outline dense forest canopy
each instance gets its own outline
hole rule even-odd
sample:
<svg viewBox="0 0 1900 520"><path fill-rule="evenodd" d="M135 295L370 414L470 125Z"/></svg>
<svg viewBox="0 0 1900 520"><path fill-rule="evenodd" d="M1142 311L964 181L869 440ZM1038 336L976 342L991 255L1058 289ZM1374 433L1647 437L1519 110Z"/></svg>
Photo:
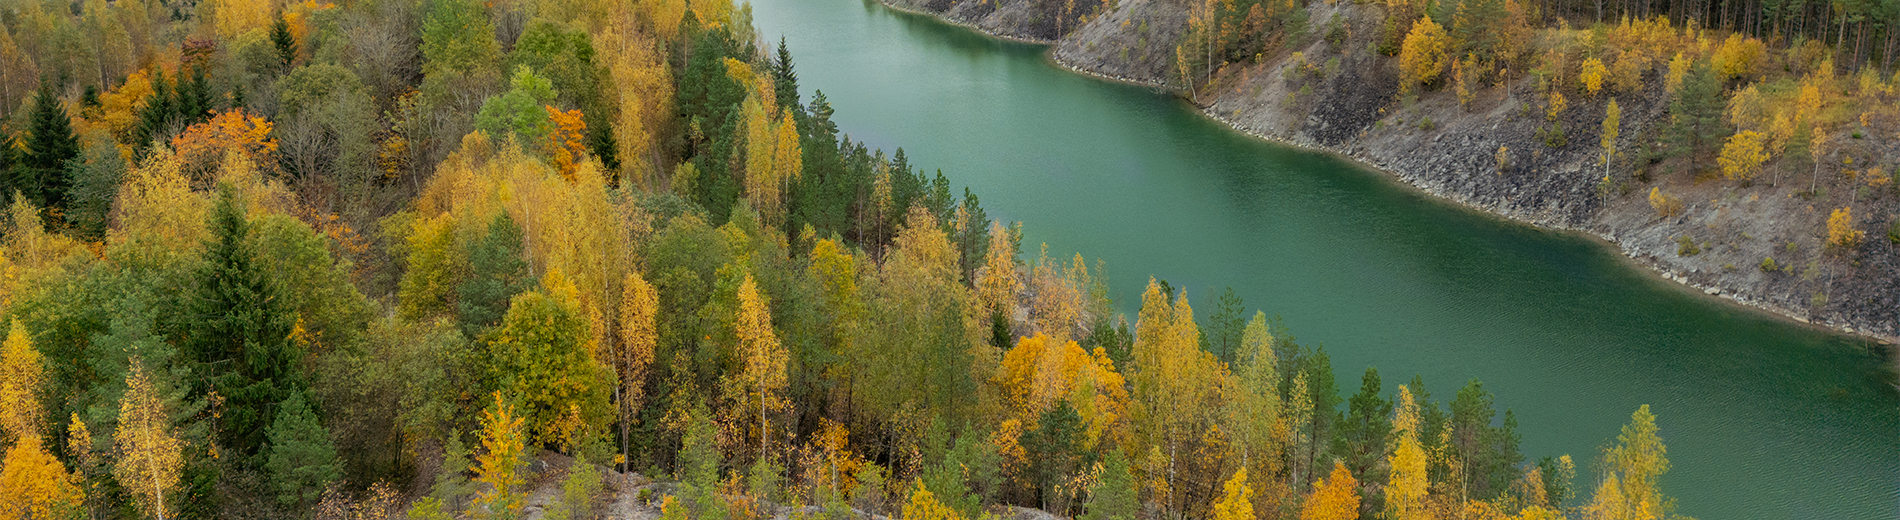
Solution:
<svg viewBox="0 0 1900 520"><path fill-rule="evenodd" d="M0 306L8 331L0 371L1 518L515 517L525 512L537 456L574 458L545 514L593 518L605 471L668 475L681 483L658 502L669 518L755 518L784 503L920 518L976 518L1003 504L1099 518L1659 518L1673 513L1656 480L1669 468L1653 416L1644 405L1578 484L1568 455L1530 460L1519 451L1515 419L1474 379L1434 400L1421 379L1391 386L1367 368L1356 393L1344 399L1325 349L1304 344L1228 290L1198 319L1186 289L1151 279L1133 321L1114 314L1098 263L1021 254L1020 228L991 221L971 191L840 133L823 92L803 100L791 51L757 36L749 7L722 0L360 0L332 3L243 0L24 1L0 8L0 90L6 199Z"/></svg>

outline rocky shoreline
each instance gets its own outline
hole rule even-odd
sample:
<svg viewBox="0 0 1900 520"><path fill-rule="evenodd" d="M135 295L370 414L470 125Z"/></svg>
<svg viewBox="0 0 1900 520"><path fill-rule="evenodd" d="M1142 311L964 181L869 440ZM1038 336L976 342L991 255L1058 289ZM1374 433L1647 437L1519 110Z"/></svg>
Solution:
<svg viewBox="0 0 1900 520"><path fill-rule="evenodd" d="M1718 225L1690 218L1656 218L1640 193L1603 196L1592 189L1597 153L1592 145L1546 148L1531 137L1543 120L1514 113L1527 109L1518 96L1531 94L1523 83L1493 90L1465 108L1439 94L1405 107L1395 106L1395 79L1383 76L1375 57L1359 56L1349 49L1365 47L1363 40L1330 45L1322 41L1309 44L1302 56L1353 60L1342 74L1294 82L1286 69L1307 64L1274 59L1241 71L1220 71L1209 98L1189 100L1207 117L1244 134L1285 145L1332 154L1385 173L1424 193L1479 211L1544 228L1583 233L1616 248L1626 259L1690 290L1807 325L1870 339L1884 349L1900 373L1900 318L1900 254L1870 225L1869 243L1855 260L1831 260L1811 246L1808 271L1799 275L1757 274L1754 263L1736 263L1779 253L1783 238L1793 252L1803 230L1784 221L1791 205L1776 198L1793 187L1759 187L1744 204L1698 183L1689 187L1690 213L1754 215L1711 241L1731 240L1726 250L1701 257L1668 254L1678 237L1698 236ZM1166 22L1167 0L1127 0L1059 39L1039 38L1010 28L1030 3L1015 2L983 11L967 7L983 0L878 0L894 10L918 14L1008 40L1052 45L1047 58L1065 70L1099 79L1170 91L1165 66L1148 53L1131 57L1149 37L1166 40L1180 29ZM1659 80L1648 91L1624 98L1622 142L1633 148L1640 136L1668 120ZM1602 107L1572 109L1563 119L1581 143L1594 143ZM1352 4L1313 4L1314 18L1364 22L1377 14ZM1531 158L1513 157L1508 172L1489 166L1493 149L1530 150ZM1808 292L1854 297L1829 308L1823 296L1802 298ZM1846 289L1857 283L1871 290L1871 297ZM1817 269L1828 272L1826 282L1818 281ZM1136 40L1130 27L1144 33Z"/></svg>

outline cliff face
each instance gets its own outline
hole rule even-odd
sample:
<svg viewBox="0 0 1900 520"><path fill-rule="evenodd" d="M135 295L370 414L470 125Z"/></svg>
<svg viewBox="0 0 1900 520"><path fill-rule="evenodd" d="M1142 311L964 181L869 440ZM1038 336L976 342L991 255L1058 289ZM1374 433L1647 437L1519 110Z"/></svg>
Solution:
<svg viewBox="0 0 1900 520"><path fill-rule="evenodd" d="M1401 103L1395 59L1372 51L1382 32L1383 8L1371 3L1313 1L1307 8L1307 35L1258 57L1215 70L1183 70L1174 55L1193 8L1191 0L1119 0L1060 12L1065 3L1052 0L885 0L902 9L927 12L998 35L1049 43L1054 61L1085 74L1170 89L1236 129L1265 138L1346 155L1389 172L1423 190L1480 209L1543 226L1590 232L1614 243L1630 258L1701 292L1892 343L1900 336L1900 248L1886 236L1900 210L1900 182L1874 187L1839 166L1846 157L1859 157L1891 172L1900 161L1900 116L1877 116L1858 139L1844 130L1828 137L1828 151L1812 174L1790 160L1769 163L1763 176L1748 186L1710 176L1711 165L1646 160L1639 150L1658 143L1671 119L1660 70L1647 72L1641 89L1614 95L1622 113L1616 155L1605 169L1600 142L1609 93L1591 99L1577 93L1558 117L1566 137L1558 143L1539 131L1550 126L1545 99L1522 73L1471 86L1472 96L1464 106L1448 85L1421 93L1413 103ZM1826 221L1832 208L1852 207L1856 227L1867 232L1861 246L1845 251L1826 246ZM1661 217L1646 197L1653 187L1683 199L1683 211Z"/></svg>

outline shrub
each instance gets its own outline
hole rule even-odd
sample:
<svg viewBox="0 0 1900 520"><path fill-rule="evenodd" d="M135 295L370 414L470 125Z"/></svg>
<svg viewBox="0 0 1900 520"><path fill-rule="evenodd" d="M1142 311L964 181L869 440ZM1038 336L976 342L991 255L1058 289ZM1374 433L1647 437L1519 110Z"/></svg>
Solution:
<svg viewBox="0 0 1900 520"><path fill-rule="evenodd" d="M1651 206L1661 217L1670 217L1678 215L1683 211L1684 207L1683 203L1679 197L1674 196L1661 192L1659 187L1653 187L1651 192L1648 198Z"/></svg>
<svg viewBox="0 0 1900 520"><path fill-rule="evenodd" d="M1420 121L1418 128L1427 131L1434 130L1436 127L1435 123L1431 117L1427 116Z"/></svg>
<svg viewBox="0 0 1900 520"><path fill-rule="evenodd" d="M1887 232L1887 236L1892 243L1896 244L1900 244L1900 218L1895 218L1890 224Z"/></svg>
<svg viewBox="0 0 1900 520"><path fill-rule="evenodd" d="M1691 237L1685 235L1677 238L1678 248L1678 255L1686 257L1698 255L1702 251Z"/></svg>
<svg viewBox="0 0 1900 520"><path fill-rule="evenodd" d="M1762 272L1769 273L1775 272L1779 269L1777 264L1772 257L1765 257L1759 266L1759 268Z"/></svg>

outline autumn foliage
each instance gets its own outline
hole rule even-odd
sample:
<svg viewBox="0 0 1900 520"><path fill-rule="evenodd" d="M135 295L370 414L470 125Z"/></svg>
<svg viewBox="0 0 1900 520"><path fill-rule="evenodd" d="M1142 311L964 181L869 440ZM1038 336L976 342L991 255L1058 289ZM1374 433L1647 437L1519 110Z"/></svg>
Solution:
<svg viewBox="0 0 1900 520"><path fill-rule="evenodd" d="M1448 52L1450 37L1442 26L1433 21L1430 17L1422 17L1415 22L1403 41L1399 55L1400 87L1403 93L1422 84L1428 84L1437 78L1450 59Z"/></svg>
<svg viewBox="0 0 1900 520"><path fill-rule="evenodd" d="M1852 208L1838 208L1833 211L1827 221L1827 243L1834 247L1845 250L1858 246L1865 236L1865 232L1857 228L1852 212Z"/></svg>

